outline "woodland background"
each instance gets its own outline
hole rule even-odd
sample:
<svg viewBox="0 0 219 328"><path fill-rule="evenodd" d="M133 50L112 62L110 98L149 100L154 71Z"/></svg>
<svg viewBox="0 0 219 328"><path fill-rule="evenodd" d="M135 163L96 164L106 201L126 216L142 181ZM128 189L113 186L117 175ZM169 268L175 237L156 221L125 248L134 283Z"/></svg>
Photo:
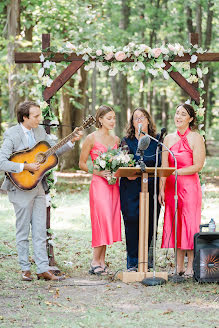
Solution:
<svg viewBox="0 0 219 328"><path fill-rule="evenodd" d="M101 1L37 0L3 0L0 4L0 136L2 139L3 132L8 126L16 122L15 111L18 103L27 99L37 100L41 99L41 85L37 73L42 64L25 64L13 65L13 51L41 51L41 33L51 33L51 46L59 46L69 41L76 45L81 44L97 49L103 45L113 45L121 49L130 42L144 43L152 47L160 46L164 43L179 43L186 46L191 32L197 32L200 36L199 46L212 52L218 52L219 20L219 2L211 0L198 0L194 1L180 0L105 0ZM173 114L177 105L189 97L171 80L167 81L160 77L154 77L142 71L134 72L130 63L130 70L124 74L120 72L114 77L109 77L107 72L100 72L95 69L88 72L82 67L53 98L52 106L60 124L59 128L55 132L60 139L70 133L74 127L80 125L87 114L94 114L99 105L106 104L113 106L117 114L117 122L115 133L121 137L124 131L130 111L139 106L145 107L152 115L156 123L158 130L164 126L170 132L173 127ZM218 74L219 62L203 64L209 67L209 73L204 76L205 102L206 111L203 123L207 141L216 138L216 117L219 109L218 88L219 79ZM64 155L61 162L61 169L77 168L80 148L79 144L69 153ZM57 65L57 75L69 64L64 62ZM12 68L9 72L9 64Z"/></svg>
<svg viewBox="0 0 219 328"><path fill-rule="evenodd" d="M88 271L92 255L88 189L90 182L90 175L77 172L58 172L57 193L53 199L57 207L51 209L52 229L54 229L55 255L58 267L66 274L66 280L59 284L36 280L34 262L32 268L35 279L30 285L19 279L20 270L17 259L15 232L15 217L13 208L5 194L0 195L0 326L5 328L16 327L57 327L122 328L142 327L167 328L183 327L192 328L219 327L218 312L219 294L217 284L200 284L188 278L182 285L169 282L165 285L154 287L145 287L138 283L125 284L115 278L112 282L109 278L90 277ZM81 43L96 49L102 45L113 45L121 49L130 42L143 43L153 47L166 43L179 43L186 46L190 32L200 33L200 45L211 52L218 52L219 22L219 1L207 0L104 0L100 1L44 0L0 0L0 145L5 129L16 122L15 111L18 103L27 99L38 101L41 97L42 90L38 75L41 64L13 64L13 56L14 50L21 52L41 51L41 33L51 33L51 46L57 46L69 41L76 45ZM169 132L174 130L173 117L176 106L188 98L174 82L140 72L134 72L130 62L130 70L124 75L120 73L114 77L109 77L107 73L94 70L87 72L82 68L71 79L53 98L52 106L61 126L53 132L60 138L70 133L74 127L79 125L87 114L94 114L99 105L106 104L113 106L117 114L117 124L115 133L122 137L130 111L139 106L143 106L150 111L155 120L158 131L165 126ZM218 145L219 139L217 115L219 108L218 90L219 74L219 62L203 64L209 67L209 73L204 77L206 110L203 128L206 132L206 143L209 154L202 175L203 181L206 185L203 196L202 223L208 223L211 217L215 218L218 231L219 175L219 156ZM115 273L126 268L125 236L123 228L123 242L115 244L107 249L107 263ZM157 271L164 270L170 273L174 270L174 252L161 250L162 220L164 210L162 208L158 231ZM76 142L76 147L62 158L60 169L70 171L78 166L78 158L81 146ZM60 62L57 66L57 75L69 64ZM0 171L0 182L5 175Z"/></svg>

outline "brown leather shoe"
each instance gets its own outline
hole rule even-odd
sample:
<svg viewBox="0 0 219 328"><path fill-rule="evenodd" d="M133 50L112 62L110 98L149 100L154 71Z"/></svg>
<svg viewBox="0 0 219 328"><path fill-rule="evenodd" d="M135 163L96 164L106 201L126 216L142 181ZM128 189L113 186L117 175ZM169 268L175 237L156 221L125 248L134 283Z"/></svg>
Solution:
<svg viewBox="0 0 219 328"><path fill-rule="evenodd" d="M49 271L45 272L38 274L37 275L38 280L41 279L47 280L60 281L66 278L63 277L65 276L56 276L51 272L53 271Z"/></svg>
<svg viewBox="0 0 219 328"><path fill-rule="evenodd" d="M32 275L31 277L31 273L28 269L28 271L22 271L22 280L25 281L32 281L33 279Z"/></svg>

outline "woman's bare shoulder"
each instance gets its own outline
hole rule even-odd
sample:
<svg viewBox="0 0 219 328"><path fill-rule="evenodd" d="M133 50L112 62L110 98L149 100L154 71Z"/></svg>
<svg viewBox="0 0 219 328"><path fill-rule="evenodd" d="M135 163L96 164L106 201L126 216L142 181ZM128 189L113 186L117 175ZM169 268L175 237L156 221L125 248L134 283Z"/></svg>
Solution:
<svg viewBox="0 0 219 328"><path fill-rule="evenodd" d="M168 134L167 134L164 139L164 142L168 142L174 138L176 137L176 132Z"/></svg>
<svg viewBox="0 0 219 328"><path fill-rule="evenodd" d="M117 136L115 136L115 141L118 146L120 143L120 138Z"/></svg>
<svg viewBox="0 0 219 328"><path fill-rule="evenodd" d="M193 140L198 141L203 141L203 137L199 132L195 131L191 131L189 135L188 134L188 138L190 136Z"/></svg>
<svg viewBox="0 0 219 328"><path fill-rule="evenodd" d="M94 144L95 136L95 132L97 131L93 132L87 135L86 139L85 137L85 142L88 144L93 145Z"/></svg>

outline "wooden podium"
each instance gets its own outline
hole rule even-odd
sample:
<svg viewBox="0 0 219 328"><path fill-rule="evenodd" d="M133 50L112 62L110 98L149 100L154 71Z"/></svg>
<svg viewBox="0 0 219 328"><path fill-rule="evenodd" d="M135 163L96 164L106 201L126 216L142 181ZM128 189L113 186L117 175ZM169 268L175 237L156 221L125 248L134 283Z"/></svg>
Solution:
<svg viewBox="0 0 219 328"><path fill-rule="evenodd" d="M119 177L141 177L141 190L139 200L139 238L138 261L138 272L122 272L118 274L118 278L126 283L130 282L141 281L145 278L149 278L153 277L153 272L148 272L148 245L149 223L149 202L148 181L148 177L154 176L155 168L153 167L146 167L143 173L140 168L131 167L129 168L120 168L115 172L114 176L118 178ZM167 177L172 174L176 169L171 167L165 168L158 167L157 170L157 177ZM156 272L154 277L164 278L162 279L168 280L168 272Z"/></svg>

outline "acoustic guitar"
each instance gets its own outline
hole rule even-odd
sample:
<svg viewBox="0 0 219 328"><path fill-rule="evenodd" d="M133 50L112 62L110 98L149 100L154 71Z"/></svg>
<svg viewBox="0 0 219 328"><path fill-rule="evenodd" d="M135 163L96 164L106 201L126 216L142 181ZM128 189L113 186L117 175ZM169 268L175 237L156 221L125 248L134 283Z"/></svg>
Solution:
<svg viewBox="0 0 219 328"><path fill-rule="evenodd" d="M28 170L24 170L20 173L16 173L6 172L6 174L14 185L19 189L25 191L34 189L37 185L42 179L46 172L56 166L58 162L58 158L55 152L74 137L75 133L74 131L64 138L62 140L52 147L45 141L41 141L36 144L33 148L20 151L13 153L9 159L10 161L18 163L32 163L37 162L41 164L39 170L32 172ZM83 123L83 125L79 127L79 131L89 127L95 123L95 119L90 115Z"/></svg>

